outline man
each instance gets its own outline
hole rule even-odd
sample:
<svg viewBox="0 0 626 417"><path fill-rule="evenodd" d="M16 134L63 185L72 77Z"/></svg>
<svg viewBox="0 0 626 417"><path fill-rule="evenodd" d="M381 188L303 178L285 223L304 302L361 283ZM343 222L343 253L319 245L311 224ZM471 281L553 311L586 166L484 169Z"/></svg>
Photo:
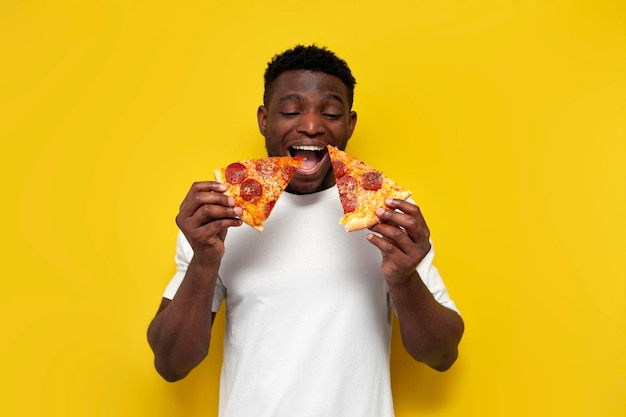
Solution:
<svg viewBox="0 0 626 417"><path fill-rule="evenodd" d="M345 62L323 47L299 46L274 57L266 69L264 102L256 114L269 156L304 156L308 157L278 201L262 233L240 224L241 211L224 193L226 186L212 181L194 183L182 203L176 219L180 230L177 245L177 272L167 288L158 312L149 327L148 338L155 355L155 368L168 381L180 380L202 361L208 351L213 320L222 302L226 305L226 325L219 408L221 417L338 416L380 417L394 416L388 367L392 310L397 315L403 344L413 358L443 372L457 359L457 348L463 332L463 323L434 265L429 231L418 207L411 202L390 200L376 212L381 221L369 230L348 233L336 223L343 213L326 147L327 143L345 149L358 121L352 105L355 80Z"/></svg>

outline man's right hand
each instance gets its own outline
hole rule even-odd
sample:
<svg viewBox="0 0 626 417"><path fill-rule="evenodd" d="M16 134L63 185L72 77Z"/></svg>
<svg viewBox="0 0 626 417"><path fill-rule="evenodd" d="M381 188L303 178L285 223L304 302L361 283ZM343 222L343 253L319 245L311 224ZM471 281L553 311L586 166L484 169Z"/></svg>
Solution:
<svg viewBox="0 0 626 417"><path fill-rule="evenodd" d="M204 262L219 263L224 253L224 242L229 226L240 226L243 222L238 218L242 213L242 209L236 206L233 198L222 194L227 190L225 185L214 181L194 182L181 205L176 219L176 223L187 239L194 251L194 258Z"/></svg>

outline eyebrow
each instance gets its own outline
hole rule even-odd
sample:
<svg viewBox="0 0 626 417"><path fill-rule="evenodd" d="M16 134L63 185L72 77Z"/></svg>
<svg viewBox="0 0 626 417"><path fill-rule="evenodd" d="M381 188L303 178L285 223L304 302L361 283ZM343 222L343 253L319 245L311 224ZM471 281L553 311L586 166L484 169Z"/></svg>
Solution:
<svg viewBox="0 0 626 417"><path fill-rule="evenodd" d="M297 94L293 93L295 94L288 94L284 96L280 97L279 102L283 102L291 100L302 101L304 101L304 96ZM328 94L321 97L325 100L332 100L340 102L342 105L346 105L343 99L340 95L334 94Z"/></svg>

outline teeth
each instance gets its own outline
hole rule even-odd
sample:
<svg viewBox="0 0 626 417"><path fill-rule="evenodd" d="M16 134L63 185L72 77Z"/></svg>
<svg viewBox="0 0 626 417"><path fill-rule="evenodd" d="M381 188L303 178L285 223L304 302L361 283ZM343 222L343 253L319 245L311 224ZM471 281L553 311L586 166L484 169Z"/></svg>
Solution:
<svg viewBox="0 0 626 417"><path fill-rule="evenodd" d="M293 148L297 150L310 151L320 151L324 149L323 147L311 145L301 145L299 146L293 146Z"/></svg>

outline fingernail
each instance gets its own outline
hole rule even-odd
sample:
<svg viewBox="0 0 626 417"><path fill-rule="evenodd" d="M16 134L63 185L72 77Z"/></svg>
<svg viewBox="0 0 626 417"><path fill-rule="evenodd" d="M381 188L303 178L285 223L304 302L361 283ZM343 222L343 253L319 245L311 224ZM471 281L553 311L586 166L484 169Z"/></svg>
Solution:
<svg viewBox="0 0 626 417"><path fill-rule="evenodd" d="M236 202L235 202L234 198L229 196L228 199L228 205L231 206L235 206Z"/></svg>
<svg viewBox="0 0 626 417"><path fill-rule="evenodd" d="M234 207L234 212L236 216L241 216L243 212L242 208L237 206L238 207Z"/></svg>
<svg viewBox="0 0 626 417"><path fill-rule="evenodd" d="M381 208L377 208L375 212L378 217L380 217L385 214L385 209Z"/></svg>

